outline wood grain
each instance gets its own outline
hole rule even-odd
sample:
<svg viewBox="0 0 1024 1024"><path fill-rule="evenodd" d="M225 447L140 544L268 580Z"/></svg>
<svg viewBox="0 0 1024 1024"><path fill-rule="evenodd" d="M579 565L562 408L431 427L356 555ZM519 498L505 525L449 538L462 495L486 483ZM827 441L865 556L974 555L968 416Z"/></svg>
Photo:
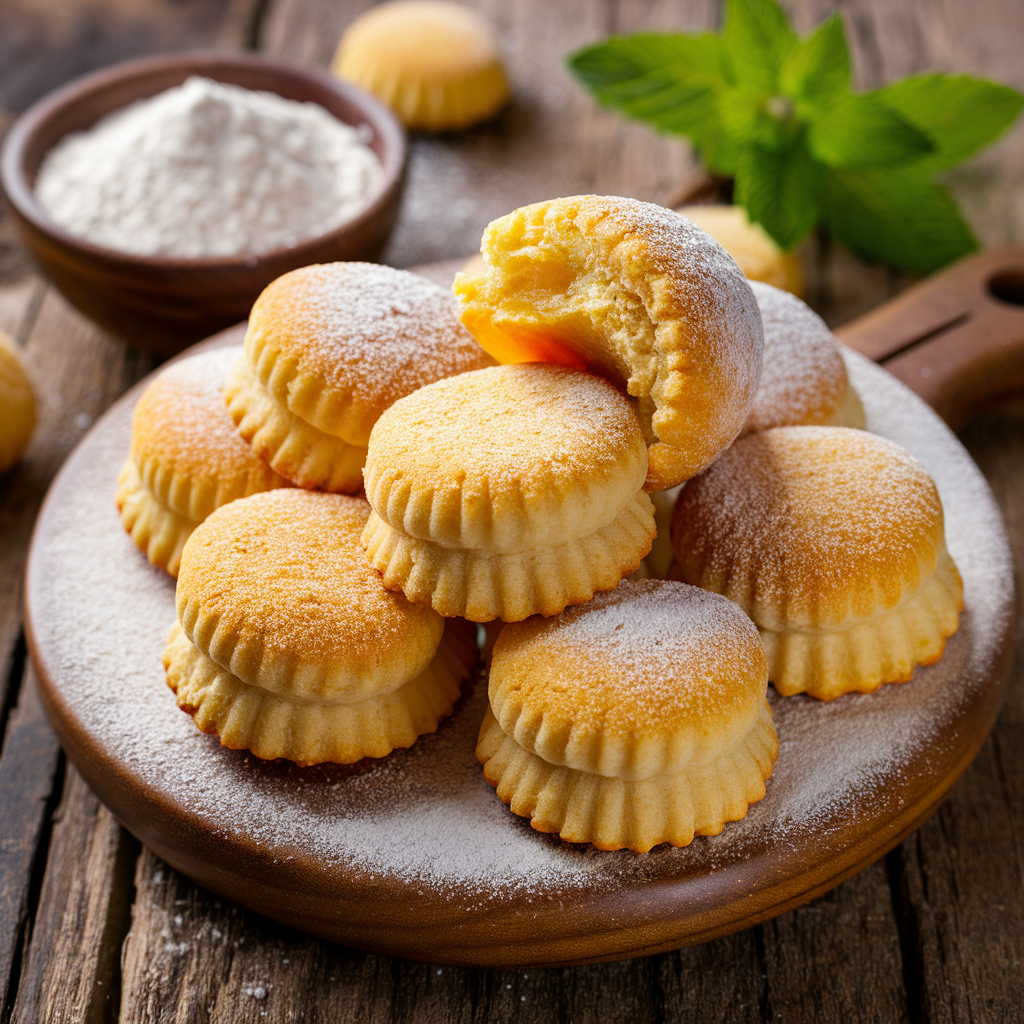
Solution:
<svg viewBox="0 0 1024 1024"><path fill-rule="evenodd" d="M0 479L0 515L5 543L0 546L0 668L0 695L4 709L18 699L0 753L0 821L4 821L0 889L4 902L0 915L0 1006L5 1006L17 985L22 943L28 938L35 911L34 873L46 858L46 804L59 790L57 770L59 749L41 710L34 683L16 691L17 678L10 672L21 627L21 589L29 538L38 507L57 468L91 423L128 385L152 367L149 359L130 352L73 313L54 291L46 291L27 335L24 354L36 391L39 421L25 456L15 469ZM71 871L77 861L77 850L63 868Z"/></svg>
<svg viewBox="0 0 1024 1024"><path fill-rule="evenodd" d="M35 898L34 874L46 830L48 805L54 795L60 757L60 749L46 719L30 669L20 692L20 700L9 720L0 765L0 819L3 823L3 832L0 836L0 1010L7 1009L18 986L22 950L30 934Z"/></svg>
<svg viewBox="0 0 1024 1024"><path fill-rule="evenodd" d="M21 584L28 537L28 526L34 518L35 506L18 500L21 489L18 480L21 470L15 469L0 476L0 536L6 539L0 547L0 736L2 736L8 710L15 695L21 673L18 643L21 631ZM24 275L17 283L0 288L0 327L17 341L23 341L46 288L34 275Z"/></svg>
<svg viewBox="0 0 1024 1024"><path fill-rule="evenodd" d="M1024 300L1024 271L1024 246L989 250L970 256L918 283L881 308L842 326L837 333L844 343L875 360L919 394L953 427L962 426L1001 397L1024 390Z"/></svg>
<svg viewBox="0 0 1024 1024"><path fill-rule="evenodd" d="M18 1024L34 1024L39 1021L80 1021L86 1024L116 1019L120 1000L120 957L122 940L129 925L134 866L140 846L117 822L86 785L72 766L67 766L61 801L56 811L43 885L25 964L21 974L12 1020Z"/></svg>
<svg viewBox="0 0 1024 1024"><path fill-rule="evenodd" d="M254 29L253 18L257 5L249 0L103 0L97 3L69 3L64 0L7 0L0 8L0 109L7 118L22 111L46 93L75 77L126 58L167 51L216 46L235 48L248 46Z"/></svg>
<svg viewBox="0 0 1024 1024"><path fill-rule="evenodd" d="M537 1024L635 1024L671 1020L753 1022L775 1019L790 1021L898 1022L908 1019L903 1003L897 937L887 908L889 891L883 867L879 864L814 905L799 909L768 926L703 945L636 961L586 967L516 971L477 971L392 960L320 943L231 906L191 884L144 851L138 866L136 916L125 950L123 1021L186 1023L201 1013L212 1023L253 1020L444 1022L496 1021ZM882 955L845 956L841 935L866 923L865 947ZM154 989L174 992L172 997L154 998ZM863 899L849 899L851 888Z"/></svg>

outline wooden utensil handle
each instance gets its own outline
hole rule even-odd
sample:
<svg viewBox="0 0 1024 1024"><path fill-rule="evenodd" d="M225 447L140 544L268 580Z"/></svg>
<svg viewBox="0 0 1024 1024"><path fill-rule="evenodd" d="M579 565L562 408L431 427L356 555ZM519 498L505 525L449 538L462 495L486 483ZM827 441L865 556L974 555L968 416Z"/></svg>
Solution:
<svg viewBox="0 0 1024 1024"><path fill-rule="evenodd" d="M959 427L993 400L1024 389L1024 246L986 251L965 259L936 274L868 314L838 329L836 333L845 344L880 363L933 407L951 427Z"/></svg>

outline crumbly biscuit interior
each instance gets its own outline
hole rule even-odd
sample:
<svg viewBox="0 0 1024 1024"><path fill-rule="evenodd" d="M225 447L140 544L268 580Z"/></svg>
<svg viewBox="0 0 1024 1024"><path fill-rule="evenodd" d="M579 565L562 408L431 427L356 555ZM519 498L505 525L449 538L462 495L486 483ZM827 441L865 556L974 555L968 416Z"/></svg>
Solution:
<svg viewBox="0 0 1024 1024"><path fill-rule="evenodd" d="M463 319L481 345L502 362L552 361L603 375L636 400L647 443L655 440L650 420L654 410L651 394L658 374L655 327L641 300L610 272L610 265L596 250L593 243L569 218L559 218L556 231L546 231L541 210L533 217L506 218L485 233L483 253L487 266L484 277L457 276L456 289L465 304Z"/></svg>

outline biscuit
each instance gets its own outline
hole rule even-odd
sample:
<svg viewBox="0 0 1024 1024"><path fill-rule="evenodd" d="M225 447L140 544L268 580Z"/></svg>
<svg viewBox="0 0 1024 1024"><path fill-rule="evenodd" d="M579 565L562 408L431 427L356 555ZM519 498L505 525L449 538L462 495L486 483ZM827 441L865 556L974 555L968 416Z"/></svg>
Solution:
<svg viewBox="0 0 1024 1024"><path fill-rule="evenodd" d="M288 489L253 496L220 509L192 534L182 555L176 598L178 625L171 631L164 660L169 684L201 730L216 732L225 746L248 749L264 758L283 757L301 764L356 761L365 756L379 757L433 729L449 714L473 671L477 656L474 629L461 621L446 624L439 615L384 589L357 542L370 511L363 499Z"/></svg>
<svg viewBox="0 0 1024 1024"><path fill-rule="evenodd" d="M612 587L635 570L649 549L654 530L651 500L641 489L646 473L646 449L640 427L627 399L603 379L548 363L494 367L439 381L399 401L380 418L371 436L365 474L366 497L374 509L362 538L370 561L383 575L385 584L449 616L462 616L476 621L517 620L536 613L550 615Z"/></svg>
<svg viewBox="0 0 1024 1024"><path fill-rule="evenodd" d="M28 443L36 422L35 402L31 383L21 361L16 343L5 333L0 330L0 473L5 472L18 460Z"/></svg>
<svg viewBox="0 0 1024 1024"><path fill-rule="evenodd" d="M339 78L351 80L383 101L414 131L439 132L461 130L495 115L509 100L509 88L499 57L494 30L480 14L464 6L439 0L396 0L376 6L353 21L340 40L331 68Z"/></svg>
<svg viewBox="0 0 1024 1024"><path fill-rule="evenodd" d="M560 363L604 376L632 398L649 448L646 490L665 490L695 475L739 434L753 401L760 374L763 339L758 305L739 267L715 241L682 216L660 206L617 197L577 196L526 206L488 225L481 244L487 272L480 276L457 275L453 287L462 305L462 320L484 348L503 363L542 361Z"/></svg>
<svg viewBox="0 0 1024 1024"><path fill-rule="evenodd" d="M749 804L762 798L779 748L766 698L767 665L756 627L733 603L695 588L669 581L625 581L615 590L553 618L506 625L494 646L489 677L490 706L476 749L486 777L514 813L529 817L534 828L603 849L627 848L641 853L662 842L685 847L695 834L718 835L727 821L743 818Z"/></svg>
<svg viewBox="0 0 1024 1024"><path fill-rule="evenodd" d="M220 506L248 495L284 486L288 483L263 462L237 432L224 404L223 383L227 371L237 360L242 350L236 347L199 354L173 364L157 376L141 395L133 414L130 454L120 473L116 500L126 530L152 563L176 576L182 548L194 528Z"/></svg>
<svg viewBox="0 0 1024 1024"><path fill-rule="evenodd" d="M783 252L761 225L750 221L746 209L737 205L711 204L677 207L679 212L716 240L735 260L747 278L752 281L760 281L800 296L803 294L803 277L799 259L796 254Z"/></svg>
<svg viewBox="0 0 1024 1024"><path fill-rule="evenodd" d="M865 426L864 408L848 377L838 341L821 318L797 297L765 283L752 282L751 286L760 308L764 331L764 353L761 378L752 408L743 429L743 433L790 425L828 425L861 428Z"/></svg>
<svg viewBox="0 0 1024 1024"><path fill-rule="evenodd" d="M781 695L806 693L826 701L849 692L871 693L886 683L909 681L916 664L931 664L941 657L947 638L956 631L963 603L961 579L945 545L941 504L934 483L919 462L894 443L863 431L837 427L780 427L742 437L680 495L671 525L675 560L668 575L719 593L737 602L759 627L768 658L770 680Z"/></svg>
<svg viewBox="0 0 1024 1024"><path fill-rule="evenodd" d="M366 445L350 445L340 438L324 432L293 413L282 403L274 399L259 382L243 351L229 373L224 388L228 411L242 437L247 439L253 450L287 480L303 487L337 493L353 492L360 490L366 453Z"/></svg>
<svg viewBox="0 0 1024 1024"><path fill-rule="evenodd" d="M346 493L358 491L362 484L361 469L370 432L379 415L398 399L435 380L494 363L459 323L454 301L445 290L409 272L367 263L334 263L304 267L279 277L260 294L250 316L245 343L247 367L240 365L232 373L225 392L230 413L246 440L280 474L300 487Z"/></svg>

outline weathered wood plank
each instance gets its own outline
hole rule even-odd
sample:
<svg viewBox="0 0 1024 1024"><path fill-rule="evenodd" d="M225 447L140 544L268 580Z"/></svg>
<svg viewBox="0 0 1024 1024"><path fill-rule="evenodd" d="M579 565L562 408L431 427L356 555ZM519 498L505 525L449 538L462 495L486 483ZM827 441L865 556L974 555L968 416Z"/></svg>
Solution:
<svg viewBox="0 0 1024 1024"><path fill-rule="evenodd" d="M683 1019L699 1022L752 1022L779 1018L792 1022L905 1021L898 942L894 931L884 868L879 864L817 903L787 915L765 927L705 945L645 959L577 968L516 971L464 970L393 960L318 942L227 904L188 882L147 852L139 861L134 919L125 950L122 1020L136 1022L186 1022L201 1016L213 1022L274 1020L443 1021L574 1022L578 1024L626 1024Z"/></svg>
<svg viewBox="0 0 1024 1024"><path fill-rule="evenodd" d="M122 828L88 788L75 769L68 764L61 802L55 814L47 864L29 950L21 974L12 1020L18 1024L32 1024L39 1021L78 1021L88 1024L116 1020L120 997L120 954L122 941L129 925L134 868L140 845Z"/></svg>
<svg viewBox="0 0 1024 1024"><path fill-rule="evenodd" d="M52 289L47 291L28 333L23 352L36 394L38 423L23 460L0 480L0 612L0 709L9 704L8 677L11 655L21 629L21 602L22 580L33 523L49 483L68 453L91 423L115 398L152 366L150 358L130 351L77 314Z"/></svg>
<svg viewBox="0 0 1024 1024"><path fill-rule="evenodd" d="M9 0L0 7L0 109L8 115L21 112L41 96L73 78L124 59L154 53L208 46L241 47L249 45L257 3L252 0L99 0L93 3L69 3L64 0Z"/></svg>
<svg viewBox="0 0 1024 1024"><path fill-rule="evenodd" d="M186 1022L201 1016L213 1022L275 1020L407 1022L436 1021L580 1022L641 1022L659 1019L656 1006L674 998L684 1007L711 974L706 968L738 942L746 954L731 958L747 976L746 960L753 955L750 939L739 938L650 960L571 969L514 971L472 971L389 959L321 943L225 903L191 884L147 852L139 861L134 922L125 948L122 1020L136 1022ZM748 1013L721 1019L758 1021L757 998L749 999ZM598 990L610 996L599 1002L593 998Z"/></svg>
<svg viewBox="0 0 1024 1024"><path fill-rule="evenodd" d="M878 862L815 902L760 926L767 974L767 993L764 1018L788 1021L899 1022L908 1020L903 978L900 944L884 862Z"/></svg>
<svg viewBox="0 0 1024 1024"><path fill-rule="evenodd" d="M66 455L96 417L133 381L150 368L150 359L131 352L78 316L51 290L46 293L29 328L24 353L37 393L38 425L22 462L0 481L0 596L0 659L7 665L21 628L20 598L31 527L45 491ZM7 694L7 670L0 680L4 707L17 696L18 708L12 715L0 753L0 800L4 803L0 847L3 852L0 887L5 904L0 913L0 982L5 1006L12 1001L17 978L10 973L18 967L22 941L31 931L36 893L32 886L33 872L46 856L45 804L53 792L59 749L39 704L34 684L16 694ZM79 865L77 852L68 851L70 865Z"/></svg>
<svg viewBox="0 0 1024 1024"><path fill-rule="evenodd" d="M21 652L18 645L21 629L21 611L20 590L12 572L20 572L17 558L11 566L8 562L13 552L7 539L0 548L0 736L2 736L10 704L15 698L14 692L21 674ZM32 275L23 275L17 283L0 286L0 327L18 342L23 339L31 324L45 288L41 281ZM0 475L0 537L5 537L13 524L13 519L7 515L4 495L12 472ZM17 536L12 529L11 536Z"/></svg>
<svg viewBox="0 0 1024 1024"><path fill-rule="evenodd" d="M18 275L15 283L0 285L0 329L22 344L29 331L40 306L46 287L45 283L34 274Z"/></svg>
<svg viewBox="0 0 1024 1024"><path fill-rule="evenodd" d="M0 1014L4 1014L13 1000L23 947L30 930L32 915L32 880L47 823L47 805L54 790L60 758L59 746L46 718L30 668L19 692L19 702L8 722L0 765L0 885Z"/></svg>

